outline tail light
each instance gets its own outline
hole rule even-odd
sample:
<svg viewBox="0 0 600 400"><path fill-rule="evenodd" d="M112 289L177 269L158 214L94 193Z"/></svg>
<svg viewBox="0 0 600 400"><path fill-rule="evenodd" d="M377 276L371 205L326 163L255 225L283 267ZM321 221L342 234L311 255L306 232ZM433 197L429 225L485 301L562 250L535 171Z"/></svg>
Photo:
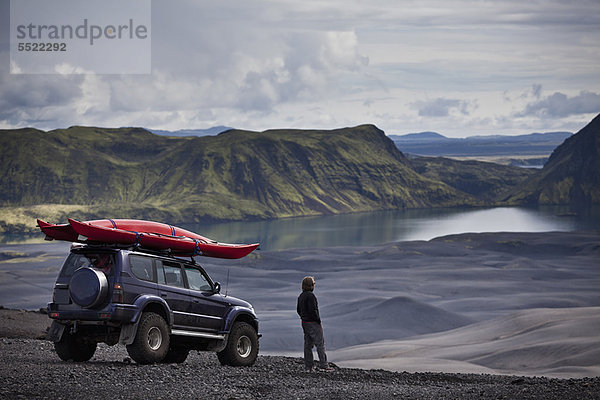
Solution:
<svg viewBox="0 0 600 400"><path fill-rule="evenodd" d="M122 303L123 301L123 292L121 283L114 283L113 289L112 300L113 303Z"/></svg>

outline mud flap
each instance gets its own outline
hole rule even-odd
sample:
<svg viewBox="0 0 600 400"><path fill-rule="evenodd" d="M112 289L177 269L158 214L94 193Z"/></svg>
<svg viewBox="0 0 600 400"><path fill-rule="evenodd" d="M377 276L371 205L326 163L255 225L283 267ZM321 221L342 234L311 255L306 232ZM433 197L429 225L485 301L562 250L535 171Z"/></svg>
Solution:
<svg viewBox="0 0 600 400"><path fill-rule="evenodd" d="M124 345L128 345L132 344L136 336L139 320L138 322L131 324L126 324L122 325L121 329L118 343Z"/></svg>
<svg viewBox="0 0 600 400"><path fill-rule="evenodd" d="M46 339L53 342L57 342L61 340L64 331L67 326L58 322L59 321L53 321L51 325L47 334Z"/></svg>

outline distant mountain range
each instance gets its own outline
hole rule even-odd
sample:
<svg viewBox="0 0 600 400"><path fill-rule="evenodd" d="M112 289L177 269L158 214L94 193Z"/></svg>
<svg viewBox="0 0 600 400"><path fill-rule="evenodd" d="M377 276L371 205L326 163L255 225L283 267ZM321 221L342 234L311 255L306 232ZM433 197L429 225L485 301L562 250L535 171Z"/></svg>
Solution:
<svg viewBox="0 0 600 400"><path fill-rule="evenodd" d="M135 218L167 221L171 223L258 219L395 209L512 204L581 204L600 203L600 153L599 146L600 122L598 118L560 145L541 171L473 161L466 162L441 158L408 159L382 131L372 125L332 130L301 130L285 129L256 132L231 129L214 136L164 137L140 128L118 128L74 127L46 132L31 128L0 131L0 230L23 231L34 229L32 223L37 216L55 222L64 222L68 216L80 219L105 218Z"/></svg>
<svg viewBox="0 0 600 400"><path fill-rule="evenodd" d="M233 128L225 126L217 126L206 129L184 129L173 131L166 130L146 129L155 134L165 136L175 136L179 137L188 136L195 136L199 137L204 136L212 136L224 132Z"/></svg>
<svg viewBox="0 0 600 400"><path fill-rule="evenodd" d="M468 157L477 156L547 156L568 137L572 136L572 132L559 132L537 133L513 136L500 135L482 136L473 136L465 138L449 138L434 132L422 132L403 135L389 135L399 149L405 153L424 156Z"/></svg>

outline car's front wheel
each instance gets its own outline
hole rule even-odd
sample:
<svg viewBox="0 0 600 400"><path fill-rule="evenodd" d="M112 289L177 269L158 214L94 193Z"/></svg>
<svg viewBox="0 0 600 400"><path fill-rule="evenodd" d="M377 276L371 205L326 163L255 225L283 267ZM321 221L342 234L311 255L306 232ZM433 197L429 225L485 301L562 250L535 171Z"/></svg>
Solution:
<svg viewBox="0 0 600 400"><path fill-rule="evenodd" d="M152 312L144 312L141 317L136 336L132 344L127 346L128 353L133 360L140 364L150 364L162 361L166 356L169 349L169 332L167 322L159 315Z"/></svg>
<svg viewBox="0 0 600 400"><path fill-rule="evenodd" d="M250 366L254 364L258 355L259 346L258 341L258 336L256 331L250 324L243 322L236 322L233 326L230 333L227 344L224 350L217 353L218 359L222 365L241 366Z"/></svg>

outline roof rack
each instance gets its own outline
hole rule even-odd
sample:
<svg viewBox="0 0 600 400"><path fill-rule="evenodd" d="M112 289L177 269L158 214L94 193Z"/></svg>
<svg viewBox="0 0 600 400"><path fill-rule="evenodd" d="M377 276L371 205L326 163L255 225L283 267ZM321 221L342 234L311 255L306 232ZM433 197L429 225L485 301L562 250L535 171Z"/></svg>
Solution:
<svg viewBox="0 0 600 400"><path fill-rule="evenodd" d="M181 258L186 256L174 254L170 249L159 250L153 249L149 249L139 246L139 244L130 245L113 243L73 243L71 249L81 249L85 248L90 249L106 249L123 250L134 251L154 255L173 258ZM197 264L193 256L189 256L193 264Z"/></svg>

